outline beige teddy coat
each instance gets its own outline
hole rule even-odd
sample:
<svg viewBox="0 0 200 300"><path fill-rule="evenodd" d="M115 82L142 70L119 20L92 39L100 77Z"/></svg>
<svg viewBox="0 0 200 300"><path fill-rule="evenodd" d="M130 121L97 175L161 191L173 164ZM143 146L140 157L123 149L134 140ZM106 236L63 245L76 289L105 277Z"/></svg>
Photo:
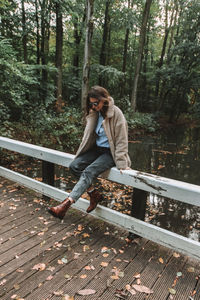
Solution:
<svg viewBox="0 0 200 300"><path fill-rule="evenodd" d="M120 169L125 169L131 165L131 162L128 153L128 129L126 120L122 112L118 107L114 105L114 101L113 98L110 98L109 105L106 118L102 122L110 147L111 153L117 168ZM76 157L83 153L87 151L95 145L96 141L96 135L95 131L97 124L98 116L98 112L92 111L86 116L86 125L82 141L80 145L76 154Z"/></svg>

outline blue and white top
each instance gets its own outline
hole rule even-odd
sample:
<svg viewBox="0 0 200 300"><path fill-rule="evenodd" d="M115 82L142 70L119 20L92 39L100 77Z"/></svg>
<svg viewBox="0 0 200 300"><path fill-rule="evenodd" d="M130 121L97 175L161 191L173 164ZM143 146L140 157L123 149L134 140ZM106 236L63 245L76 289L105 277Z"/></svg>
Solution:
<svg viewBox="0 0 200 300"><path fill-rule="evenodd" d="M99 111L99 115L97 124L96 129L95 131L97 135L96 140L96 145L99 147L105 147L110 148L109 144L108 139L104 130L103 124L102 124L104 119L103 118L103 117Z"/></svg>

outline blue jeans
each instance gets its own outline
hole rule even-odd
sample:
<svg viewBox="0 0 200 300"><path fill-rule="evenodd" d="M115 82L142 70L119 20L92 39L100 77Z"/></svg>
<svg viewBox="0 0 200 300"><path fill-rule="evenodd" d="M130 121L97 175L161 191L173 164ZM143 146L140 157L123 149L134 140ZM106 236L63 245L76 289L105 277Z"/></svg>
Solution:
<svg viewBox="0 0 200 300"><path fill-rule="evenodd" d="M95 147L84 153L79 156L73 160L69 167L71 171L75 176L79 178L79 180L78 181L69 195L74 201L77 201L84 192L89 188L93 181L95 179L102 173L107 170L111 168L116 165L115 164L112 155L109 148L99 147L95 146Z"/></svg>

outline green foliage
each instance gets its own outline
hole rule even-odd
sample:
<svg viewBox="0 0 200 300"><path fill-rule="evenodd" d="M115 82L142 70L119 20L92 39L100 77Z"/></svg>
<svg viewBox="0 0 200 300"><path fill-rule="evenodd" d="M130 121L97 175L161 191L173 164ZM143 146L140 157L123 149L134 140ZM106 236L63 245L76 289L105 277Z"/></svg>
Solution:
<svg viewBox="0 0 200 300"><path fill-rule="evenodd" d="M133 110L132 109L128 109L128 110L125 114L129 128L130 129L142 129L146 132L152 133L156 131L159 127L157 122L156 122L155 118L152 114L146 113L133 112Z"/></svg>
<svg viewBox="0 0 200 300"><path fill-rule="evenodd" d="M79 144L81 140L83 129L81 118L81 113L79 109L73 108L66 108L64 113L56 114L51 112L47 112L46 108L43 106L41 106L36 108L32 111L27 112L27 121L29 118L29 122L24 122L20 125L15 122L15 131L13 134L13 138L15 134L20 135L21 140L25 140L31 143L60 150L68 151L73 153ZM20 131L23 130L23 132Z"/></svg>

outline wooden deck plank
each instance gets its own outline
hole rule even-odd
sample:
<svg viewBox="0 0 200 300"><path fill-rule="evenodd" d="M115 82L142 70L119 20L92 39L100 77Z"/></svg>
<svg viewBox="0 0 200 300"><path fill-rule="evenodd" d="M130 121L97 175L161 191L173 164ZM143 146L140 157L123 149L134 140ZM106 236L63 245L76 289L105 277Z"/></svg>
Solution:
<svg viewBox="0 0 200 300"><path fill-rule="evenodd" d="M5 300L11 299L12 295L28 300L50 300L63 299L53 294L62 290L62 295L67 294L74 296L76 300L88 299L108 300L121 299L116 297L116 290L125 290L128 299L134 299L171 300L168 288L174 288L176 292L172 299L179 300L185 300L192 296L194 300L199 300L200 284L200 261L192 260L185 256L173 257L173 251L144 239L138 239L135 243L127 244L125 240L127 232L97 219L87 214L71 209L66 216L63 223L49 215L46 209L47 204L40 202L37 194L31 193L26 189L14 190L12 183L4 180L4 186L0 186L3 196L0 202L4 201L4 205L0 207L0 237L1 241L0 254L0 299ZM126 289L126 285L136 283L135 274L140 273L141 284L153 289L153 294L148 296L142 292L132 296ZM81 296L77 294L79 290L88 288L96 290L95 295ZM45 262L45 270L41 271L33 270L33 266ZM111 278L115 271L121 273L119 279ZM17 204L15 211L9 208L12 203ZM67 258L66 262L62 264L57 263L63 258ZM177 278L177 272L182 272L182 276ZM101 262L106 262L107 266L102 267ZM64 278L67 273L71 278ZM74 253L79 253L76 258ZM158 259L163 258L163 263ZM103 254L109 254L105 258ZM90 266L89 270L84 268ZM188 272L189 267L192 272Z"/></svg>

